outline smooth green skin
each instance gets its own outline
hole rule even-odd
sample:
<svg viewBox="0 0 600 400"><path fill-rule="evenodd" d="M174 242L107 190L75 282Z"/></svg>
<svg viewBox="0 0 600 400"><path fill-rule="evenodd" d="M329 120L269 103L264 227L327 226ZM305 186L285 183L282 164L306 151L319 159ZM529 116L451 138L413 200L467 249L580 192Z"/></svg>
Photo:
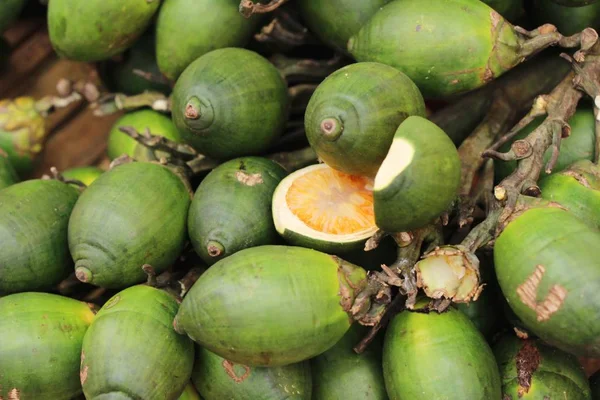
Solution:
<svg viewBox="0 0 600 400"><path fill-rule="evenodd" d="M156 27L156 50L158 66L164 75L171 79L176 80L185 69L189 65L196 59L213 50L229 47L244 47L258 27L262 19L258 14L246 19L238 12L239 0L223 0L219 1L203 0L163 0L164 4L159 12Z"/></svg>
<svg viewBox="0 0 600 400"><path fill-rule="evenodd" d="M252 367L228 362L223 358L197 345L192 380L198 389L204 400L220 400L225 399L248 400L310 400L311 396L312 383L310 363L306 361L285 366L268 368L262 367Z"/></svg>
<svg viewBox="0 0 600 400"><path fill-rule="evenodd" d="M402 140L410 145L415 152L408 166L399 172L386 188L375 188L373 193L374 199L375 222L380 229L389 232L400 232L409 231L424 226L445 211L456 197L460 181L461 164L456 147L448 136L433 123L421 117L413 116L406 119L398 128L393 140ZM390 151L390 162L395 162L397 155Z"/></svg>
<svg viewBox="0 0 600 400"><path fill-rule="evenodd" d="M552 0L535 0L534 3L532 15L535 21L540 25L544 23L550 23L556 26L561 34L566 35L572 35L577 33L588 27L596 29L600 28L600 3L591 4L586 6L576 7L568 7L557 4Z"/></svg>
<svg viewBox="0 0 600 400"><path fill-rule="evenodd" d="M559 172L578 160L593 160L595 152L595 122L592 109L588 107L584 107L577 110L568 122L571 128L571 133L569 137L561 140L560 151L558 159L552 171L554 173ZM511 174L517 168L517 161L494 162L495 172L495 180L498 182ZM515 136L514 140L524 139L544 121L543 117L534 120ZM553 151L549 148L544 155L543 166L548 162ZM510 150L511 142L501 147L499 151L505 152ZM541 173L541 177L548 176L543 169Z"/></svg>
<svg viewBox="0 0 600 400"><path fill-rule="evenodd" d="M480 1L466 0L445 0L426 2L419 0L402 0L389 3L381 8L349 41L347 48L357 61L371 61L380 62L394 67L407 74L418 86L425 98L438 98L472 90L481 86L522 62L517 53L519 45L517 35L512 26L488 6Z"/></svg>
<svg viewBox="0 0 600 400"><path fill-rule="evenodd" d="M552 0L554 3L570 7L579 7L588 5L596 3L599 0Z"/></svg>
<svg viewBox="0 0 600 400"><path fill-rule="evenodd" d="M313 393L312 400L388 400L384 382L381 359L382 343L380 334L361 355L355 353L353 349L368 333L369 328L356 324L331 348L311 360L311 366L313 377Z"/></svg>
<svg viewBox="0 0 600 400"><path fill-rule="evenodd" d="M600 312L592 305L600 303L600 272L596 250L600 245L600 233L567 211L559 208L534 208L525 212L510 223L495 241L494 255L496 274L503 293L512 309L527 329L555 347L573 354L589 357L600 357ZM539 305L547 298L550 288L557 284L568 293L561 306L548 320L538 322L536 312L525 304L516 292L518 287L530 278L535 271L537 265L541 265L546 269L538 288L536 301Z"/></svg>
<svg viewBox="0 0 600 400"><path fill-rule="evenodd" d="M150 264L158 274L172 264L181 253L187 236L187 214L190 203L190 196L182 180L167 168L157 164L140 162L120 165L103 174L89 187L83 192L73 210L68 229L69 246L76 268L86 268L92 273L88 283L107 288L121 288L145 281L146 276L141 267L145 264Z"/></svg>
<svg viewBox="0 0 600 400"><path fill-rule="evenodd" d="M99 61L107 59L122 52L135 43L150 24L153 16L161 4L161 0L88 0L83 2L78 0L51 0L48 6L48 26L50 40L54 49L60 57L73 60L87 62Z"/></svg>
<svg viewBox="0 0 600 400"><path fill-rule="evenodd" d="M52 294L29 292L15 294L0 298L0 334L2 338L0 342L0 398L13 399L8 393L15 388L19 391L19 400L70 400L82 392L79 377L80 356L84 334L94 318L94 314L87 304L73 299Z"/></svg>
<svg viewBox="0 0 600 400"><path fill-rule="evenodd" d="M328 45L334 47L337 51L347 52L346 47L347 43L351 36L358 32L361 28L379 8L391 0L301 0L297 2L300 9L303 20L308 28L320 39Z"/></svg>
<svg viewBox="0 0 600 400"><path fill-rule="evenodd" d="M523 4L523 0L481 0L495 10L505 18L509 21L513 22L523 15L524 11Z"/></svg>
<svg viewBox="0 0 600 400"><path fill-rule="evenodd" d="M196 389L192 383L191 382L186 385L186 386L183 393L182 393L178 399L179 400L201 400L201 399Z"/></svg>
<svg viewBox="0 0 600 400"><path fill-rule="evenodd" d="M260 246L243 250L218 262L208 269L192 287L184 299L175 321L176 329L187 334L193 340L209 350L231 361L251 366L284 366L311 358L330 348L345 334L352 322L340 303L340 283L338 276L338 261L329 255L305 248L284 246ZM364 280L366 272L358 267L357 274Z"/></svg>
<svg viewBox="0 0 600 400"><path fill-rule="evenodd" d="M547 345L538 340L522 340L513 335L505 335L494 345L493 350L499 366L502 383L503 400L539 400L557 398L563 398L571 400L591 400L590 387L584 372L576 357ZM518 394L520 389L518 363L533 360L534 349L536 349L539 357L539 364L532 374L528 390ZM524 350L526 356L518 354L526 345L531 346L531 350Z"/></svg>
<svg viewBox="0 0 600 400"><path fill-rule="evenodd" d="M595 190L591 188L587 188L573 177L560 173L550 175L539 182L540 189L542 190L542 198L551 201L559 203L566 208L573 214L592 227L600 230L600 190Z"/></svg>
<svg viewBox="0 0 600 400"><path fill-rule="evenodd" d="M0 149L0 190L4 188L12 185L18 182L19 180L16 172L12 166L7 156L4 155Z"/></svg>
<svg viewBox="0 0 600 400"><path fill-rule="evenodd" d="M172 321L178 310L178 302L164 291L143 285L137 285L126 289L113 296L101 309L84 337L81 356L82 386L87 400L129 399L160 400L175 400L179 397L190 380L194 358L194 345L188 338L177 334L173 329Z"/></svg>
<svg viewBox="0 0 600 400"><path fill-rule="evenodd" d="M226 48L212 51L195 60L181 75L174 88L172 98L172 118L181 133L182 138L202 154L217 159L231 159L236 157L254 155L264 152L281 133L285 127L290 102L286 83L272 64L255 52L238 48ZM194 97L202 103L199 119L186 119L184 115L187 103Z"/></svg>
<svg viewBox="0 0 600 400"><path fill-rule="evenodd" d="M590 384L592 395L592 400L600 400L600 372L598 372L591 377L590 378Z"/></svg>
<svg viewBox="0 0 600 400"><path fill-rule="evenodd" d="M0 4L0 33L4 32L8 27L19 15L26 4L28 0L3 0Z"/></svg>
<svg viewBox="0 0 600 400"><path fill-rule="evenodd" d="M305 129L309 143L321 159L332 168L350 174L374 177L388 151L397 128L410 115L426 116L424 100L416 85L403 73L392 67L378 63L365 62L352 64L338 70L324 80L311 97L305 113ZM337 138L324 132L320 126L325 119L335 119L342 132Z"/></svg>
<svg viewBox="0 0 600 400"><path fill-rule="evenodd" d="M442 314L432 312L428 314L408 311L402 312L393 319L387 329L384 341L383 356L383 370L386 387L390 400L461 400L465 399L476 400L501 399L501 388L499 372L492 351L479 331L463 313L453 308Z"/></svg>
<svg viewBox="0 0 600 400"><path fill-rule="evenodd" d="M148 128L153 135L162 136L179 143L182 142L181 135L169 117L156 111L147 109L130 112L125 114L116 121L112 127L109 135L107 152L109 159L113 160L124 154L125 154L139 161L150 161L159 157L146 147L140 144L135 140L119 130L120 127L131 126L135 128L139 133L144 133Z"/></svg>
<svg viewBox="0 0 600 400"><path fill-rule="evenodd" d="M103 172L105 171L97 167L91 166L87 166L83 167L76 167L66 170L62 172L63 177L70 180L77 180L83 183L87 186L91 185Z"/></svg>
<svg viewBox="0 0 600 400"><path fill-rule="evenodd" d="M110 91L132 95L140 94L146 91L155 91L168 95L171 91L171 85L165 83L152 81L136 74L134 71L139 70L152 74L152 76L160 77L161 73L157 64L155 50L155 42L154 27L152 26L148 31L133 44L131 48L124 52L119 60L108 60L98 65L98 69L103 82L107 85Z"/></svg>
<svg viewBox="0 0 600 400"><path fill-rule="evenodd" d="M73 264L69 252L67 241L67 228L70 214L78 198L78 191L71 186L54 180L39 180L35 179L15 184L0 191L0 295L28 291L45 291L57 284L71 272Z"/></svg>
<svg viewBox="0 0 600 400"><path fill-rule="evenodd" d="M188 218L188 234L196 252L208 266L245 248L277 243L278 235L274 226L271 207L273 194L278 184L287 174L286 170L272 160L258 157L243 157L226 162L211 171L201 183L195 194L190 207ZM241 175L259 177L254 174L259 174L262 183L245 183L237 177ZM210 256L208 248L209 244L217 244L222 248L220 256Z"/></svg>

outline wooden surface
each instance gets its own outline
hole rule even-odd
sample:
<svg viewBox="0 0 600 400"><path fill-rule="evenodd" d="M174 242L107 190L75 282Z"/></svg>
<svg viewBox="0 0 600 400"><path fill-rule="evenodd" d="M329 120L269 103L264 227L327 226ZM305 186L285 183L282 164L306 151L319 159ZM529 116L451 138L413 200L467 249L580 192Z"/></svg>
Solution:
<svg viewBox="0 0 600 400"><path fill-rule="evenodd" d="M4 38L11 48L8 68L0 76L0 98L12 98L22 96L30 96L36 98L56 94L56 84L62 77L75 81L82 79L91 80L99 84L97 73L94 65L61 59L53 52L44 19L30 18L19 21L5 32ZM106 146L109 130L119 115L104 117L94 117L87 104L80 102L54 112L48 117L46 125L48 134L45 147L40 157L39 164L32 177L38 177L49 172L50 167L55 166L61 171L72 167L92 165L106 166Z"/></svg>

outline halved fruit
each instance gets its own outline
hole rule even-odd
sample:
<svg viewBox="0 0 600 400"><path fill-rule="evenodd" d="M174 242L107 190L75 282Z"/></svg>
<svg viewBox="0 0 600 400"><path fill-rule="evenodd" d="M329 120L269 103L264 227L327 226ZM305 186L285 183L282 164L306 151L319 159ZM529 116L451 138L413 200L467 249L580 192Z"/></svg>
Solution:
<svg viewBox="0 0 600 400"><path fill-rule="evenodd" d="M339 254L354 250L363 246L365 241L374 234L377 229L375 223L373 203L373 181L367 177L348 175L337 171L325 164L316 164L299 170L289 175L280 182L273 196L273 219L277 231L288 243L325 252Z"/></svg>

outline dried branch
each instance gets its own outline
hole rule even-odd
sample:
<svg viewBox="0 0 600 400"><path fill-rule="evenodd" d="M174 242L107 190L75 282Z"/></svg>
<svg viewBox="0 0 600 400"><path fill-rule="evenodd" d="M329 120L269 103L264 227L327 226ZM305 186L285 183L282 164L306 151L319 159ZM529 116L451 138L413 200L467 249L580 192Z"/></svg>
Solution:
<svg viewBox="0 0 600 400"><path fill-rule="evenodd" d="M159 92L145 92L141 94L132 96L119 93L115 94L107 94L99 97L97 101L93 102L91 106L94 110L94 115L99 116L110 115L122 110L128 111L146 107L148 107L156 111L165 112L170 112L170 98Z"/></svg>
<svg viewBox="0 0 600 400"><path fill-rule="evenodd" d="M279 9L271 22L263 27L259 33L255 34L254 39L261 43L273 45L281 51L288 51L296 47L306 45L319 44L319 41L311 34L309 30L287 12Z"/></svg>
<svg viewBox="0 0 600 400"><path fill-rule="evenodd" d="M485 160L482 155L486 149L490 147L499 135L509 130L526 109L530 107L535 98L539 93L552 88L568 73L568 66L559 58L552 55L535 59L518 67L503 79L498 80L494 89L491 93L493 100L483 120L467 138L463 141L458 150L461 161L461 183L459 191L459 214L458 223L460 228L472 224L473 220L473 212L476 199L473 192L475 178L483 166Z"/></svg>
<svg viewBox="0 0 600 400"><path fill-rule="evenodd" d="M498 209L490 213L484 222L477 226L462 243L473 250L494 239L509 220L516 209L521 195L537 197L541 194L537 182L543 168L550 174L559 154L561 140L570 135L570 128L567 122L574 114L581 99L586 93L596 98L598 94L598 82L600 82L600 45L596 32L588 28L582 34L582 50L578 51L573 59L565 55L561 56L570 61L573 70L548 94L538 97L532 109L501 141L514 134L530 120L532 115L546 115L545 121L522 140L515 141L508 152L502 153L495 150L500 147L497 143L482 155L499 160L518 160L517 168L494 188L494 196L498 204ZM545 166L543 161L544 155L551 147L553 156ZM598 115L597 106L594 115Z"/></svg>
<svg viewBox="0 0 600 400"><path fill-rule="evenodd" d="M267 4L256 3L250 0L241 0L239 7L239 12L246 18L250 18L254 14L260 14L267 13L273 11L281 6L289 0L272 0Z"/></svg>
<svg viewBox="0 0 600 400"><path fill-rule="evenodd" d="M314 82L319 82L334 72L348 63L348 59L340 54L336 54L329 60L299 59L289 58L281 54L275 54L270 60L279 71L281 75L286 81L291 82L299 81L303 83Z"/></svg>
<svg viewBox="0 0 600 400"><path fill-rule="evenodd" d="M186 161L190 161L197 158L202 157L194 148L186 144L176 142L159 135L153 135L148 128L142 135L132 126L122 126L118 129L144 146L153 150L164 152L179 160Z"/></svg>

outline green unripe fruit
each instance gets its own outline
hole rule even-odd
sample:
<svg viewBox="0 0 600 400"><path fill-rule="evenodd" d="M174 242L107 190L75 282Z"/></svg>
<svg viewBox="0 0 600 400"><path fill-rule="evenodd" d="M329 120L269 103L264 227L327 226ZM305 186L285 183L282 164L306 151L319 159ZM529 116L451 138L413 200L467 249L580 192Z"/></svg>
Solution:
<svg viewBox="0 0 600 400"><path fill-rule="evenodd" d="M441 314L435 312L423 313L418 303L416 312L410 311L402 312L393 319L387 329L384 341L383 356L383 372L389 400L408 400L429 399L433 400L452 399L489 400L501 398L501 385L498 369L492 351L481 334L468 318L459 311L452 308Z"/></svg>
<svg viewBox="0 0 600 400"><path fill-rule="evenodd" d="M558 173L552 174L546 177L539 182L539 186L542 192L542 198L559 204L567 209L573 214L578 217L584 222L595 228L600 228L600 168L595 164L587 160L583 160L575 163Z"/></svg>
<svg viewBox="0 0 600 400"><path fill-rule="evenodd" d="M324 42L330 46L334 47L339 51L346 52L346 45L351 36L358 32L360 29L379 8L391 0L301 0L297 2L300 8L303 19L307 27Z"/></svg>
<svg viewBox="0 0 600 400"><path fill-rule="evenodd" d="M94 318L94 313L86 303L53 294L29 292L9 295L0 299L0 372L0 398L6 399L39 400L70 400L82 392L79 378L80 356L84 335Z"/></svg>
<svg viewBox="0 0 600 400"><path fill-rule="evenodd" d="M153 16L161 4L161 0L138 1L132 0L88 0L84 2L77 0L51 0L48 6L48 25L50 40L55 51L62 57L73 60L89 62L104 60L122 52L132 45L144 32L151 22Z"/></svg>
<svg viewBox="0 0 600 400"><path fill-rule="evenodd" d="M106 172L84 191L74 207L69 223L69 247L74 261L77 278L81 281L108 288L121 288L142 282L147 278L141 266L149 263L157 273L164 271L176 260L183 248L187 233L186 221L190 200L190 195L182 179L166 167L154 163L135 162L118 166Z"/></svg>
<svg viewBox="0 0 600 400"><path fill-rule="evenodd" d="M253 366L284 366L311 358L329 349L345 334L352 322L348 313L356 296L366 287L366 271L335 257L306 248L281 246L260 246L242 250L218 262L208 269L192 287L184 299L174 323L176 331L187 335L205 348L233 362Z"/></svg>
<svg viewBox="0 0 600 400"><path fill-rule="evenodd" d="M495 269L501 289L511 308L527 329L555 347L573 354L590 357L600 356L600 321L595 310L588 305L600 303L600 270L595 249L600 247L600 233L566 210L556 207L531 208L513 219L496 240L494 250Z"/></svg>
<svg viewBox="0 0 600 400"><path fill-rule="evenodd" d="M528 400L561 397L576 400L589 400L591 395L589 385L583 370L576 357L547 345L541 341L532 339L522 340L512 335L506 335L493 348L499 367L502 381L503 399L510 400Z"/></svg>
<svg viewBox="0 0 600 400"><path fill-rule="evenodd" d="M456 197L460 181L461 163L455 146L451 140L439 127L422 117L414 116L407 118L397 129L390 149L375 178L374 185L374 200L375 220L378 227L388 232L402 232L419 228L431 222L449 208Z"/></svg>
<svg viewBox="0 0 600 400"><path fill-rule="evenodd" d="M172 100L172 117L184 140L201 153L212 158L228 160L239 156L255 155L266 151L275 139L279 137L286 124L289 105L287 86L277 69L263 57L254 52L238 48L226 48L212 51L202 56L189 65L179 78L174 88Z"/></svg>
<svg viewBox="0 0 600 400"><path fill-rule="evenodd" d="M325 79L313 94L307 107L305 118L305 127L309 143L323 161L333 168L348 174L374 177L389 149L398 126L408 117L414 115L425 117L425 106L423 98L415 84L403 73L387 65L369 62L352 64L338 70Z"/></svg>
<svg viewBox="0 0 600 400"><path fill-rule="evenodd" d="M311 365L313 376L313 400L345 400L349 399L384 400L388 399L384 383L381 361L382 343L379 335L362 354L357 354L353 349L368 332L369 328L355 324L349 330L333 347L311 360Z"/></svg>
<svg viewBox="0 0 600 400"><path fill-rule="evenodd" d="M257 29L262 19L258 14L246 19L238 12L239 0L223 0L218 2L207 0L165 0L158 16L156 28L156 50L158 65L163 74L171 79L176 80L189 64L199 57L213 50L228 47L243 47L251 39L252 35Z"/></svg>
<svg viewBox="0 0 600 400"><path fill-rule="evenodd" d="M51 288L69 275L72 270L73 263L69 251L67 239L67 228L71 212L78 198L78 191L71 186L55 180L29 180L11 186L0 191L0 295L11 293L29 291L43 291Z"/></svg>
<svg viewBox="0 0 600 400"><path fill-rule="evenodd" d="M273 194L278 183L288 174L280 165L266 158L254 157L244 157L225 162L209 173L199 186L192 201L188 218L188 232L195 250L205 262L211 265L219 260L245 248L277 243L278 236L272 218L271 205Z"/></svg>
<svg viewBox="0 0 600 400"><path fill-rule="evenodd" d="M413 80L426 98L444 97L478 88L504 73L521 62L523 58L519 53L521 40L512 25L499 14L483 2L470 0L445 0L424 2L420 0L402 0L389 3L382 7L372 17L348 42L347 48L357 61L370 61L379 62L398 68Z"/></svg>
<svg viewBox="0 0 600 400"><path fill-rule="evenodd" d="M172 321L177 312L178 302L166 292L144 285L137 285L124 290L112 297L101 309L84 337L81 355L81 384L87 400L127 399L162 400L177 400L190 380L194 357L194 347L191 341L173 331Z"/></svg>
<svg viewBox="0 0 600 400"><path fill-rule="evenodd" d="M85 167L79 167L71 168L62 172L62 176L66 179L71 180L77 180L88 186L100 176L105 171L97 167L91 166L87 166Z"/></svg>
<svg viewBox="0 0 600 400"><path fill-rule="evenodd" d="M192 380L198 389L204 400L218 400L225 399L248 400L311 400L311 376L310 363L306 361L281 367L266 368L262 367L251 367L229 361L197 345Z"/></svg>
<svg viewBox="0 0 600 400"><path fill-rule="evenodd" d="M161 136L176 142L182 142L179 132L172 122L169 117L162 114L156 111L146 109L127 113L118 119L112 127L109 135L107 152L109 159L113 160L118 157L125 154L139 161L150 161L159 159L164 153L158 151L154 151L141 144L126 134L120 131L119 127L125 127L130 126L136 129L139 133L143 133L148 129L152 135Z"/></svg>

